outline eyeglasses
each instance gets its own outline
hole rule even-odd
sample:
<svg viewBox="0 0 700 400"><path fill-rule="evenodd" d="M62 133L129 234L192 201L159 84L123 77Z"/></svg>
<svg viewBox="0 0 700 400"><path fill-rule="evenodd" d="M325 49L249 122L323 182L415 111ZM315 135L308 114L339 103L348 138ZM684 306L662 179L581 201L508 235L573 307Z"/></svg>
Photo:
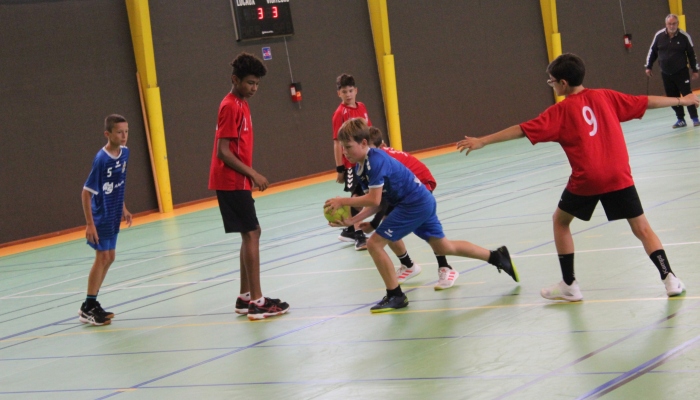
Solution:
<svg viewBox="0 0 700 400"><path fill-rule="evenodd" d="M549 79L546 81L548 85L553 87L555 83L559 82L559 80L552 78L553 79Z"/></svg>

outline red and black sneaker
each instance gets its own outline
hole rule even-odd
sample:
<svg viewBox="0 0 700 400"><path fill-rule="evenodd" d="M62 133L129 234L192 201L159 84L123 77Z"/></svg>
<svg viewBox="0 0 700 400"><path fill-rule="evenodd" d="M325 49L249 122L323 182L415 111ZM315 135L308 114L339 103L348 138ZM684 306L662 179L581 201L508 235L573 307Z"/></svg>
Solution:
<svg viewBox="0 0 700 400"><path fill-rule="evenodd" d="M250 301L248 300L241 299L240 297L237 297L235 305L235 312L238 314L244 315L248 314L249 310Z"/></svg>
<svg viewBox="0 0 700 400"><path fill-rule="evenodd" d="M265 298L265 302L263 306L258 306L255 302L251 301L249 305L248 314L248 319L252 321L262 319L273 316L281 315L287 312L290 308L288 304L278 299Z"/></svg>

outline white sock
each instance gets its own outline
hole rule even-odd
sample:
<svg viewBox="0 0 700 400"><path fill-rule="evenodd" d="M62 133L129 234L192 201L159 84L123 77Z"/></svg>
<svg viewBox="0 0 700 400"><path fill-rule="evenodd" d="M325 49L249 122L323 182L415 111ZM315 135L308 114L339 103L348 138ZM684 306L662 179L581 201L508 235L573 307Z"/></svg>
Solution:
<svg viewBox="0 0 700 400"><path fill-rule="evenodd" d="M252 300L251 302L252 302L259 306L263 306L265 304L265 300L264 296L256 300Z"/></svg>
<svg viewBox="0 0 700 400"><path fill-rule="evenodd" d="M251 299L250 292L245 293L239 294L239 298L246 301L250 301Z"/></svg>

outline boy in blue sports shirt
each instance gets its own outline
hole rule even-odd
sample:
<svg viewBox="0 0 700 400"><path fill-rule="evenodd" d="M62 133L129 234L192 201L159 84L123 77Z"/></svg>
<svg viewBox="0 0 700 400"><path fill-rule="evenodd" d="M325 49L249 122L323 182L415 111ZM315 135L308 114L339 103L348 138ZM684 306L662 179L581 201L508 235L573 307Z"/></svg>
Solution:
<svg viewBox="0 0 700 400"><path fill-rule="evenodd" d="M339 130L338 139L342 144L344 154L350 162L356 164L356 176L360 177L366 195L357 197L345 198L337 197L326 201L325 206L333 211L343 206L364 207L362 211L352 218L330 225L335 226L347 226L361 221L379 210L383 196L394 209L380 224L368 241L368 250L386 286L387 294L380 302L370 309L374 313L390 311L408 306L408 299L401 289L392 261L384 249L391 242L398 241L412 232L427 242L436 254L461 256L487 261L509 275L518 283L518 273L504 245L493 252L465 241L453 241L446 239L436 213L436 202L434 197L411 171L384 151L369 146L370 137L368 125L362 118L354 118L345 122Z"/></svg>
<svg viewBox="0 0 700 400"><path fill-rule="evenodd" d="M92 169L84 186L81 197L86 223L86 243L96 251L96 257L88 277L87 296L78 313L80 322L97 326L110 324L114 314L103 309L97 299L97 295L109 268L115 259L115 248L122 218L126 220L127 226L131 226L132 216L124 205L124 197L127 161L129 157L129 149L125 146L128 138L128 123L122 115L113 114L105 117L104 134L108 141L104 147L99 150L93 162Z"/></svg>

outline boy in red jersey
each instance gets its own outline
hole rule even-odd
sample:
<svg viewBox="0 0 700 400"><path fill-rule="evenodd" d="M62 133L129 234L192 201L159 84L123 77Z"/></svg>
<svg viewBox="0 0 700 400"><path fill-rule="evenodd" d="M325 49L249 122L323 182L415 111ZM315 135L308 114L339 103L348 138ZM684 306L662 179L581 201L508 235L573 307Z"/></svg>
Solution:
<svg viewBox="0 0 700 400"><path fill-rule="evenodd" d="M240 232L242 240L240 254L240 271L241 277L240 294L236 301L235 312L249 316L249 320L257 320L286 313L289 309L289 305L279 300L263 297L260 282L259 241L261 232L252 196L253 186L257 186L263 192L269 184L267 179L252 168L253 142L253 134L251 116L247 100L257 92L261 77L265 76L267 71L262 61L250 54L241 53L232 62L232 88L220 104L209 178L209 190L216 190L218 202L226 233Z"/></svg>
<svg viewBox="0 0 700 400"><path fill-rule="evenodd" d="M545 298L555 300L580 301L583 297L574 275L574 246L570 226L574 217L589 221L599 200L602 204L608 220L626 219L635 235L642 243L645 250L660 273L668 296L677 296L685 291L684 285L672 271L661 242L653 231L646 218L632 179L628 153L620 122L642 117L647 109L676 106L699 105L698 98L692 93L680 98L673 98L657 96L633 96L605 89L585 89L582 84L585 73L585 66L581 58L573 54L563 54L555 59L547 68L548 82L558 96L566 96L565 100L550 107L534 119L481 138L466 137L456 144L460 151L467 149L466 155L489 144L520 138L525 136L534 144L542 142L559 142L565 152L572 168L572 173L553 216L554 238L563 278L562 282L541 290L541 295Z"/></svg>
<svg viewBox="0 0 700 400"><path fill-rule="evenodd" d="M410 154L388 147L384 142L382 133L377 127L369 127L370 141L368 145L372 148L380 148L393 158L400 162L410 170L431 193L435 190L437 183L426 165ZM398 283L402 283L416 276L422 272L421 266L413 262L409 256L402 240L389 243L389 247L400 260L401 265L397 272ZM438 282L434 287L435 291L451 288L459 276L459 272L455 270L448 264L445 255L435 255L438 262ZM370 223L364 222L358 226L366 233L376 230L383 218L393 210L383 198L380 209Z"/></svg>
<svg viewBox="0 0 700 400"><path fill-rule="evenodd" d="M366 108L364 104L356 101L357 89L355 82L354 77L348 74L342 74L336 78L336 86L341 103L336 110L332 118L334 147L334 156L337 174L336 182L344 184L344 191L351 193L351 196L360 196L364 195L358 181L354 175L354 165L347 160L343 153L342 145L337 138L338 132L343 123L348 120L354 118L363 118L370 127L371 125ZM354 242L356 250L367 250L366 237L362 230L354 228L356 226L349 226L341 231L338 239L345 242ZM352 207L350 215L355 216L360 211Z"/></svg>

